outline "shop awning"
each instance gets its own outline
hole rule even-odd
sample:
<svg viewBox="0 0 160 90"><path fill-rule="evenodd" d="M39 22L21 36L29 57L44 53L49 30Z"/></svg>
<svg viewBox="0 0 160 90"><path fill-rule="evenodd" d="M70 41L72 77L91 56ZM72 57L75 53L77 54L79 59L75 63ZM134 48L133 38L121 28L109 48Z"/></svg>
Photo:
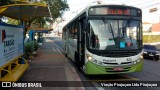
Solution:
<svg viewBox="0 0 160 90"><path fill-rule="evenodd" d="M50 13L48 8L47 5L43 4L14 4L10 5L2 6L0 8L0 16L6 16L11 18L23 20L27 20L31 17L35 18L42 17L50 17Z"/></svg>

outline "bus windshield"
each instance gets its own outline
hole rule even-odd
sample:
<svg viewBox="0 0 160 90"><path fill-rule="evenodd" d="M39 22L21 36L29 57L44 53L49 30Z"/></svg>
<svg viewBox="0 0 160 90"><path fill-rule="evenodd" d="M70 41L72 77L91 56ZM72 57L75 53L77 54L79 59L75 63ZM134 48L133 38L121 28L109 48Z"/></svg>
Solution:
<svg viewBox="0 0 160 90"><path fill-rule="evenodd" d="M127 20L112 20L110 19L108 20L104 18L100 19L102 20L89 20L90 24L89 37L89 47L90 49L99 50L125 50L138 49L139 47L139 41L141 40L140 27L141 22L136 20L131 19Z"/></svg>

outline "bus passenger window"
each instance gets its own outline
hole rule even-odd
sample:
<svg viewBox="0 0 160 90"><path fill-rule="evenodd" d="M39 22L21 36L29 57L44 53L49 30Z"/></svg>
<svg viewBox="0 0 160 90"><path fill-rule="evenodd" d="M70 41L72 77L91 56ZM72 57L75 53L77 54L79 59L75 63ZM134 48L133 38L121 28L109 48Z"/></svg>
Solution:
<svg viewBox="0 0 160 90"><path fill-rule="evenodd" d="M75 27L74 39L77 39L78 36L77 33L78 35L77 30Z"/></svg>

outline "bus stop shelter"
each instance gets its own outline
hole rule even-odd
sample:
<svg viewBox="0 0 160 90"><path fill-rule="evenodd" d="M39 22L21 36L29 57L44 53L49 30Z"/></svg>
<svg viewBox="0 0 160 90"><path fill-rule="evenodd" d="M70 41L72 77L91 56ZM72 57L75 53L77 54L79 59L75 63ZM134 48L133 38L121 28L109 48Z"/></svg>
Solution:
<svg viewBox="0 0 160 90"><path fill-rule="evenodd" d="M46 34L53 30L54 29L48 28L35 28L32 27L28 28L29 33L28 31L29 39L30 40L32 40L32 42L35 38L35 33L41 33L41 34L45 33ZM37 39L38 43L42 43L40 39L40 41L38 40ZM40 36L40 38L41 38L41 37Z"/></svg>
<svg viewBox="0 0 160 90"><path fill-rule="evenodd" d="M24 50L24 41L23 37L24 37L23 31L24 33L25 23L23 23L19 26L15 26L6 24L0 23L0 33L2 33L2 37L0 37L0 38L2 41L0 44L0 50L6 49L9 51L10 49L7 47L4 49L4 40L5 42L9 39L14 42L18 42L21 44L18 44L20 48L12 48L17 50L12 50L13 53L11 54L13 55L11 59L10 57L9 59L5 56L6 54L5 52L1 52L0 58L0 81L14 81L14 82L18 80L22 75L28 67L29 66L25 59L23 58ZM23 21L21 22L29 20L31 18L46 17L50 17L50 12L47 5L43 4L14 4L10 5L0 6L0 16L4 16L19 20ZM13 46L16 47L18 46L14 46L16 43L14 44L12 43ZM18 53L17 52L17 51L21 51L21 53ZM20 35L16 33L15 32L21 33L20 34ZM9 35L11 37L8 37ZM20 37L20 38L18 37L19 35ZM15 39L15 40L11 40L13 39ZM1 29L2 27L2 31ZM16 52L17 54L15 54ZM19 31L20 30L22 31ZM8 33L8 36L7 35Z"/></svg>

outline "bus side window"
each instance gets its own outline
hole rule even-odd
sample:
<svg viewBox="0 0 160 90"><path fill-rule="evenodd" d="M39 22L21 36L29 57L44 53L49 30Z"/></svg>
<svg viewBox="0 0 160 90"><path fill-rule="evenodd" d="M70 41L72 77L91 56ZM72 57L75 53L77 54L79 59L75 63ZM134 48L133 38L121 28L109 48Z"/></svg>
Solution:
<svg viewBox="0 0 160 90"><path fill-rule="evenodd" d="M77 34L77 27L75 30L75 34L74 38L77 39L78 35Z"/></svg>
<svg viewBox="0 0 160 90"><path fill-rule="evenodd" d="M75 26L74 28L74 23L72 23L71 33L71 37L73 40L74 36L74 32Z"/></svg>
<svg viewBox="0 0 160 90"><path fill-rule="evenodd" d="M72 30L71 27L68 27L69 33L69 38L73 37L72 36L72 32L71 34Z"/></svg>
<svg viewBox="0 0 160 90"><path fill-rule="evenodd" d="M78 37L78 21L75 21L75 25L74 34L74 39L77 39Z"/></svg>
<svg viewBox="0 0 160 90"><path fill-rule="evenodd" d="M71 26L69 28L68 26L69 32L69 38L71 39L72 38L73 40L74 36L74 27L73 23L69 25Z"/></svg>

